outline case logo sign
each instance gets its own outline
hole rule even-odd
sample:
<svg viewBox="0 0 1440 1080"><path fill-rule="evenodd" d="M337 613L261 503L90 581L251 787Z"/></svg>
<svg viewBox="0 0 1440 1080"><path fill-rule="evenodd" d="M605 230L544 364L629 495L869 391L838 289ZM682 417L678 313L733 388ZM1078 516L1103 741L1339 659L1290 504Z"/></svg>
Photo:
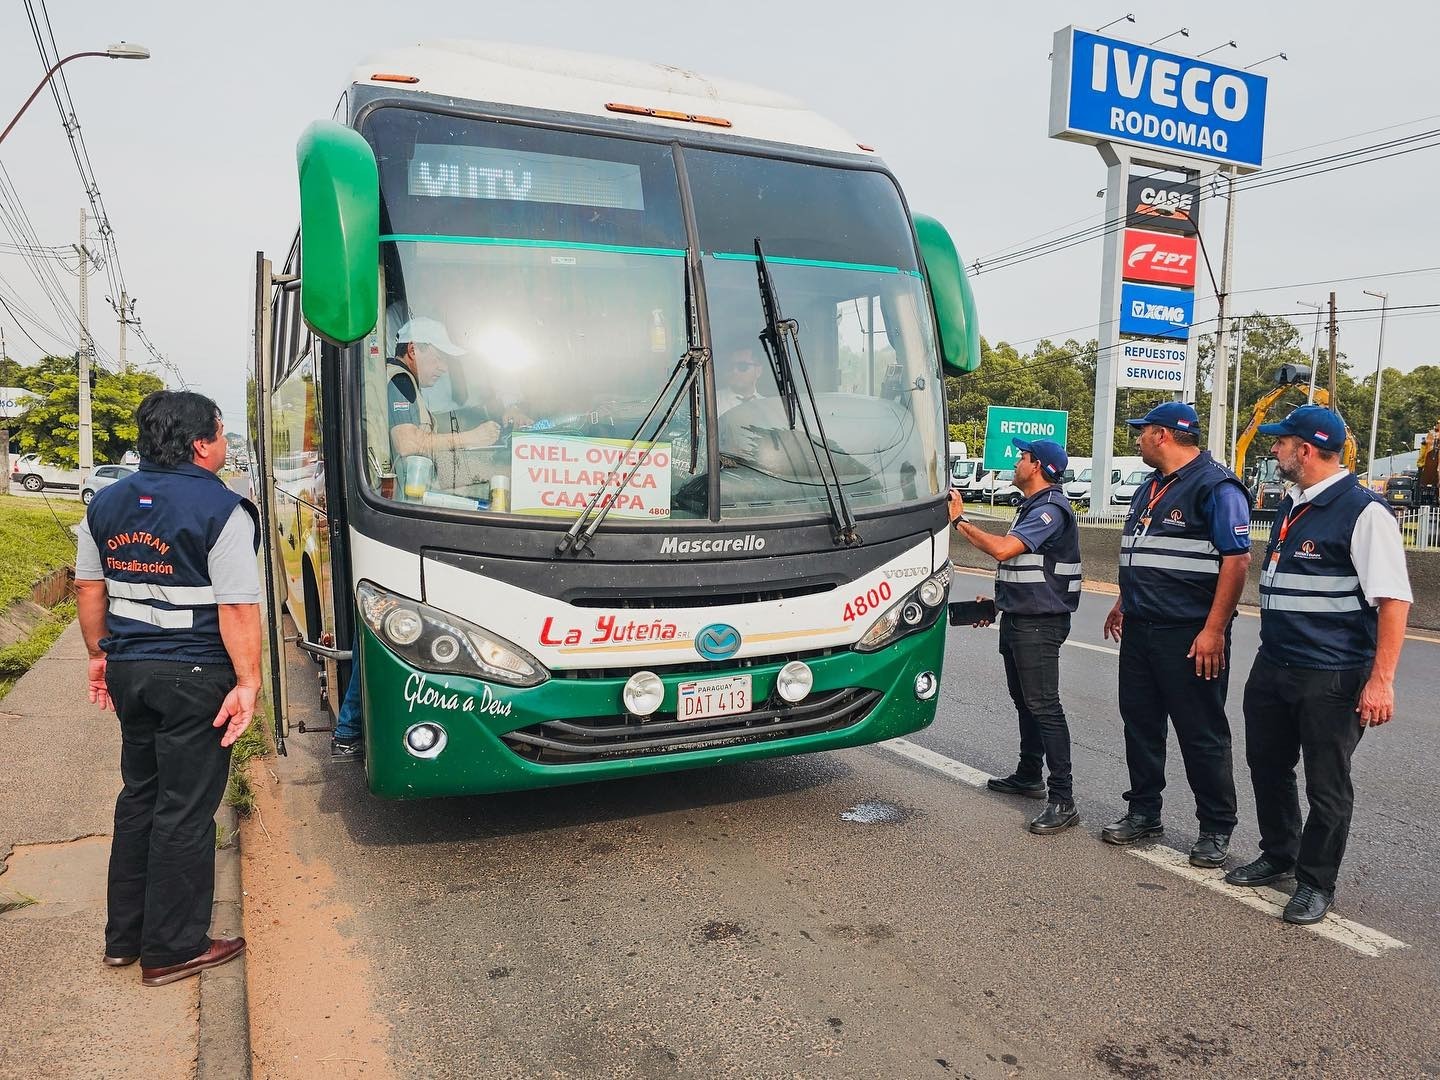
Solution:
<svg viewBox="0 0 1440 1080"><path fill-rule="evenodd" d="M1143 45L1067 27L1056 33L1053 47L1051 136L1079 141L1128 143L1239 166L1244 172L1260 168L1263 159L1264 119L1268 82L1264 76Z"/></svg>
<svg viewBox="0 0 1440 1080"><path fill-rule="evenodd" d="M1122 388L1141 388L1177 391L1183 389L1185 383L1186 349L1184 345L1153 341L1121 341L1119 363L1120 377L1117 385Z"/></svg>
<svg viewBox="0 0 1440 1080"><path fill-rule="evenodd" d="M1170 180L1158 180L1152 177L1131 178L1128 184L1127 225L1140 228L1193 235L1198 231L1199 213L1199 185Z"/></svg>
<svg viewBox="0 0 1440 1080"><path fill-rule="evenodd" d="M697 652L702 658L712 661L724 660L734 655L741 647L741 636L738 630L727 624L712 624L699 631L694 638L694 644Z"/></svg>
<svg viewBox="0 0 1440 1080"><path fill-rule="evenodd" d="M1196 237L1127 229L1124 236L1122 263L1122 277L1127 280L1189 288L1195 286L1197 242Z"/></svg>
<svg viewBox="0 0 1440 1080"><path fill-rule="evenodd" d="M1188 340L1193 315L1194 295L1193 291L1127 282L1122 285L1120 311L1120 334L1154 337L1183 341Z"/></svg>

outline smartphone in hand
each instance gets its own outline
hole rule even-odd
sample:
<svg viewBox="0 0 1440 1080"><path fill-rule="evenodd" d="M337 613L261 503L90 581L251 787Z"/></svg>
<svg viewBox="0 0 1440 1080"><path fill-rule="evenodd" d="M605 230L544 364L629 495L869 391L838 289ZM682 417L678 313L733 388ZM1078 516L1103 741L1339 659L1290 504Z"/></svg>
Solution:
<svg viewBox="0 0 1440 1080"><path fill-rule="evenodd" d="M950 626L969 626L983 622L994 622L997 617L997 610L993 599L981 599L983 600L953 602L948 605L948 621Z"/></svg>

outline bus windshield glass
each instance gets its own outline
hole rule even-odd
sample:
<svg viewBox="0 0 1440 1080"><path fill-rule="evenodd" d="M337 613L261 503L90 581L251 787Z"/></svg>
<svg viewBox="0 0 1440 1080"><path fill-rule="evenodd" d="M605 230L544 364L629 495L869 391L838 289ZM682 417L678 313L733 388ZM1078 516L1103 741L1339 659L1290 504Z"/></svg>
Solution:
<svg viewBox="0 0 1440 1080"><path fill-rule="evenodd" d="M597 492L635 472L610 509L610 521L711 518L707 443L719 439L721 518L825 513L827 499L814 444L788 425L758 336L764 325L751 251L761 237L787 317L799 319L801 344L840 479L854 508L879 507L940 494L944 481L943 399L928 304L905 211L894 186L885 175L704 151L682 151L695 202L715 353L715 401L687 394L664 428L632 449L630 442L658 397L657 419L670 405L669 381L686 349L685 256L689 240L681 206L677 154L669 145L385 107L362 124L380 165L382 319L364 352L362 433L367 487L384 499L473 511L573 520Z"/></svg>

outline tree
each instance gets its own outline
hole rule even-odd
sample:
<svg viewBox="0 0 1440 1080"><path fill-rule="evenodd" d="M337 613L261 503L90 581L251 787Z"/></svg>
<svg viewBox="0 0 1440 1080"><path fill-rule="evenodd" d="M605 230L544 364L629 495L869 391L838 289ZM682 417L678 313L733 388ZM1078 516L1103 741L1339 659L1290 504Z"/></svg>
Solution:
<svg viewBox="0 0 1440 1080"><path fill-rule="evenodd" d="M25 371L28 387L40 397L14 425L14 435L23 452L38 452L43 460L71 468L78 467L78 429L79 425L78 376L73 358L49 356ZM92 434L95 462L119 462L126 451L134 448L138 437L136 414L141 401L150 393L164 388L163 382L153 374L138 372L118 373L98 372L92 391Z"/></svg>

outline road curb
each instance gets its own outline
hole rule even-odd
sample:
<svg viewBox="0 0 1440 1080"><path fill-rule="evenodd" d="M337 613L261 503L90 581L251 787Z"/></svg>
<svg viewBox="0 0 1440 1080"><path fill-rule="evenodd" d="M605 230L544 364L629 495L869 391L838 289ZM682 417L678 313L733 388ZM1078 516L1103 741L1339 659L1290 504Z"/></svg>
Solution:
<svg viewBox="0 0 1440 1080"><path fill-rule="evenodd" d="M246 973L246 957L243 952L235 961L202 972L200 978L198 1047L196 1080L250 1080L252 1075ZM227 842L216 851L212 932L217 936L228 937L240 935L243 928L243 899L238 815L234 807L223 804L216 815L216 824Z"/></svg>

